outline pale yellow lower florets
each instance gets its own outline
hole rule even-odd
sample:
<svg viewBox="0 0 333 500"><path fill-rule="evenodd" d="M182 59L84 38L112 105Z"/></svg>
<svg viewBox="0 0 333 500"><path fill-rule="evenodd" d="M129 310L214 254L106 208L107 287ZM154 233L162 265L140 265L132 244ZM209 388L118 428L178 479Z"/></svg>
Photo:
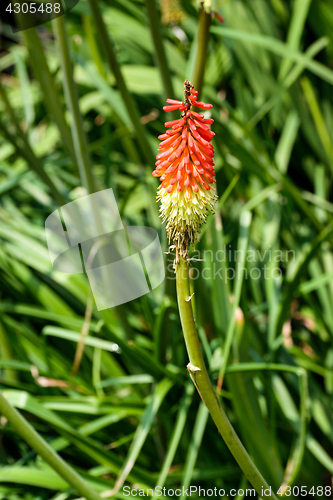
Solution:
<svg viewBox="0 0 333 500"><path fill-rule="evenodd" d="M217 199L216 190L213 184L208 191L199 186L199 190L196 194L191 190L191 197L189 200L184 189L180 192L175 189L169 194L166 188L160 188L158 192L158 198L161 202L160 211L160 215L163 221L166 222L166 229L169 240L172 240L177 247L181 249L188 249L189 245L196 242L201 227L205 222L208 214L214 212L214 206Z"/></svg>

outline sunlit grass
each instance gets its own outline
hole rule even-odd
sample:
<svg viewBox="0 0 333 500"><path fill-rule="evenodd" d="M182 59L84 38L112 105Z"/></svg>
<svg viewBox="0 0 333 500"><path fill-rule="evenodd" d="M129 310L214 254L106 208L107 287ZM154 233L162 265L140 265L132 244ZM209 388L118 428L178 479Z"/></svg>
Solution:
<svg viewBox="0 0 333 500"><path fill-rule="evenodd" d="M86 344L77 374L71 372L90 294L88 281L83 274L62 274L52 269L44 235L44 220L54 209L88 191L112 187L125 224L155 226L167 252L167 242L155 198L157 182L151 175L158 146L157 136L163 132L165 88L173 87L176 100L182 97L183 81L193 75L198 12L189 2L182 2L183 15L179 25L161 26L165 55L155 50L144 1L98 2L102 16L89 10L91 2L81 0L73 11L53 23L14 34L6 23L2 25L0 108L0 383L9 403L18 408L40 435L98 492L111 490L124 484L147 488L188 486L231 488L249 487L192 387L186 368L188 362L176 305L172 255L165 255L170 272L164 285L140 299L102 312L93 307ZM191 283L196 320L211 381L221 390L221 404L261 473L276 492L283 482L306 487L331 485L333 440L333 355L332 152L333 148L332 61L333 7L326 1L234 1L215 3L226 24L212 21L202 99L213 103L215 164L220 202L215 216L211 216L194 253ZM2 419L0 500L73 499L79 497L20 437L16 430ZM244 250L243 262L236 263L234 250ZM252 212L252 220L244 230L245 211Z"/></svg>

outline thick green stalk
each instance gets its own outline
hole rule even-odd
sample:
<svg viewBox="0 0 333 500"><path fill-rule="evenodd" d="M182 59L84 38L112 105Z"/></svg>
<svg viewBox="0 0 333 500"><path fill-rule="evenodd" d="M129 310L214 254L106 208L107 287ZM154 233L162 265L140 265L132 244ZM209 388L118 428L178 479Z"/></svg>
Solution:
<svg viewBox="0 0 333 500"><path fill-rule="evenodd" d="M92 167L88 146L83 127L83 122L79 107L77 91L74 81L72 64L70 59L68 43L65 27L64 16L59 16L53 20L57 42L58 42L60 60L63 73L63 81L66 103L71 115L71 127L75 153L76 159L80 174L82 184L86 189L88 193L94 193L95 189Z"/></svg>
<svg viewBox="0 0 333 500"><path fill-rule="evenodd" d="M204 79L205 68L207 57L208 51L209 37L209 33L211 21L211 14L205 10L202 6L199 15L199 25L197 39L197 46L194 67L192 78L191 81L200 96L202 88Z"/></svg>
<svg viewBox="0 0 333 500"><path fill-rule="evenodd" d="M119 65L116 56L113 44L109 36L101 14L100 8L96 0L88 0L93 17L97 32L104 50L109 66L115 77L117 85L136 133L140 148L148 164L153 165L155 164L155 157L152 151L152 149L146 137L144 128L141 123L138 111L135 103L131 95L128 90Z"/></svg>
<svg viewBox="0 0 333 500"><path fill-rule="evenodd" d="M188 266L185 260L181 258L176 271L176 279L178 302L179 309L185 342L190 361L188 368L192 379L200 395L216 425L223 439L245 475L260 497L262 496L262 490L268 489L269 486L256 467L245 449L228 419L215 393L210 381L203 358L201 351L192 308L189 289L189 281ZM273 492L271 498L278 499Z"/></svg>
<svg viewBox="0 0 333 500"><path fill-rule="evenodd" d="M95 491L77 474L75 470L66 463L41 437L25 419L21 415L17 410L12 407L0 391L0 412L8 421L35 452L43 458L69 485L75 489L77 493L81 495L87 500L101 500L100 495Z"/></svg>
<svg viewBox="0 0 333 500"><path fill-rule="evenodd" d="M163 42L161 31L161 27L155 0L146 0L146 4L147 12L149 20L151 33L155 49L157 61L161 76L165 94L165 98L174 98L174 92L166 55Z"/></svg>

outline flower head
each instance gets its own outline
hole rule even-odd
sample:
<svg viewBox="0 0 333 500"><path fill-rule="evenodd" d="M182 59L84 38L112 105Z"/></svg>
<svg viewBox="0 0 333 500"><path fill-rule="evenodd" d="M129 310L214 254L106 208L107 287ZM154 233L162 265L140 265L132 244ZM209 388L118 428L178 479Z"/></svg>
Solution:
<svg viewBox="0 0 333 500"><path fill-rule="evenodd" d="M160 211L163 222L166 222L166 228L169 239L173 241L177 249L185 258L188 254L189 245L196 243L199 230L204 223L209 213L213 212L213 208L217 198L215 186L214 155L214 149L210 143L214 135L209 126L214 120L205 118L203 114L193 111L192 106L206 110L211 109L212 105L197 100L198 93L187 79L184 84L184 102L171 99L167 99L167 105L162 109L169 111L180 110L182 118L165 123L165 127L170 127L165 134L158 136L161 141L159 148L160 153L157 155L156 168L152 174L156 177L160 177L161 184L158 190L157 199L161 201Z"/></svg>

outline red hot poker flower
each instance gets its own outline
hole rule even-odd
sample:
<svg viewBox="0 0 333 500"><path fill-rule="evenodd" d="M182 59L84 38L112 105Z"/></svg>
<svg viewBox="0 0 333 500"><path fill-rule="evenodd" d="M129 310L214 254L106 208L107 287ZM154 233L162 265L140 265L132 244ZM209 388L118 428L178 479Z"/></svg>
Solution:
<svg viewBox="0 0 333 500"><path fill-rule="evenodd" d="M198 93L187 79L184 84L184 102L171 99L167 99L167 105L163 109L167 111L173 111L177 109L181 110L181 119L166 122L165 126L171 128L158 137L161 141L159 148L160 153L156 157L156 168L152 174L156 177L160 177L161 184L158 190L157 199L161 201L160 211L163 222L166 222L166 228L169 239L173 241L183 256L187 256L189 245L195 243L200 228L204 223L209 212L213 212L213 207L217 199L215 186L214 155L214 149L210 142L215 134L209 129L214 120L205 118L203 114L193 111L192 107L208 110L212 108L212 104L206 104L197 100Z"/></svg>

